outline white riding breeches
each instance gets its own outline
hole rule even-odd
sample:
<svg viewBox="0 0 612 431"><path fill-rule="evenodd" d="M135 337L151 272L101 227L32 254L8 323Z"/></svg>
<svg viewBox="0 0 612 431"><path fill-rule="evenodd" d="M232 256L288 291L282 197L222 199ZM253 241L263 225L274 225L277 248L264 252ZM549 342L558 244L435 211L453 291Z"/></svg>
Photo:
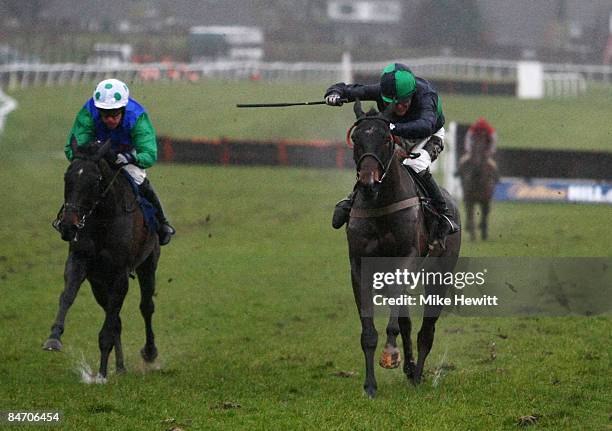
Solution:
<svg viewBox="0 0 612 431"><path fill-rule="evenodd" d="M130 176L134 181L137 185L141 185L144 181L146 177L146 171L143 169L137 166L132 164L129 164L122 167Z"/></svg>
<svg viewBox="0 0 612 431"><path fill-rule="evenodd" d="M418 158L406 158L403 162L403 164L411 167L415 172L419 173L428 169L432 162L430 155L423 147L431 137L419 140L409 140L405 139L403 140L406 144L407 150L412 153L419 154ZM444 126L437 131L437 132L432 135L441 139L442 143L444 143L445 131Z"/></svg>

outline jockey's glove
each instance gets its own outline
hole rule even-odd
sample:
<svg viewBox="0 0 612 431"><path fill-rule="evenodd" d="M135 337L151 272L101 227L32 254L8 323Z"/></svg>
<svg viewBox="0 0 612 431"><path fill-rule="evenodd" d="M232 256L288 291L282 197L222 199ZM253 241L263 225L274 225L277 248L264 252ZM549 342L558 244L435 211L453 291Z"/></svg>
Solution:
<svg viewBox="0 0 612 431"><path fill-rule="evenodd" d="M444 147L443 141L439 137L435 136L431 136L427 143L422 147L430 156L432 162L436 160L439 154L443 151Z"/></svg>
<svg viewBox="0 0 612 431"><path fill-rule="evenodd" d="M118 153L115 162L115 164L119 166L123 166L129 164L136 164L136 159L134 155L130 153L126 152L122 153Z"/></svg>
<svg viewBox="0 0 612 431"><path fill-rule="evenodd" d="M344 102L344 100L342 99L340 94L336 92L332 92L325 97L325 101L327 105L334 106L342 106Z"/></svg>

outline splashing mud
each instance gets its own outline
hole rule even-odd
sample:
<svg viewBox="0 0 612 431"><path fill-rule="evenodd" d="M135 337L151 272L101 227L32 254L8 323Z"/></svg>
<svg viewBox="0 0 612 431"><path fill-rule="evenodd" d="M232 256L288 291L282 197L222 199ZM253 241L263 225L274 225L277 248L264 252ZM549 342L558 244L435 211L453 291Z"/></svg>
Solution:
<svg viewBox="0 0 612 431"><path fill-rule="evenodd" d="M70 351L66 351L71 358L72 365L72 369L75 373L80 379L82 383L89 384L103 384L107 383L107 379L103 377L98 374L94 374L91 367L88 363L83 352L82 351L76 352L68 350Z"/></svg>

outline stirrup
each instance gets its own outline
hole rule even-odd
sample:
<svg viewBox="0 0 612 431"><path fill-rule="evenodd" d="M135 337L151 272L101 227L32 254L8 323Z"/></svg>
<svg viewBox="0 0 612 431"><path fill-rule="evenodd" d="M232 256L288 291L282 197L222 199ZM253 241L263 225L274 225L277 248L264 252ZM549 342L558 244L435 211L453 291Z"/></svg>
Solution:
<svg viewBox="0 0 612 431"><path fill-rule="evenodd" d="M437 211L437 217L432 224L432 231L431 236L428 240L428 247L430 251L434 250L438 245L442 251L446 250L446 242L447 236L455 233L460 230L460 226L456 223L447 215L440 211Z"/></svg>
<svg viewBox="0 0 612 431"><path fill-rule="evenodd" d="M56 216L55 220L53 220L51 224L54 229L61 234L60 223L61 225L61 216L65 206L63 203L62 205Z"/></svg>
<svg viewBox="0 0 612 431"><path fill-rule="evenodd" d="M460 230L460 226L451 219L451 218L444 214L440 214L440 217L451 227L446 235L454 234Z"/></svg>
<svg viewBox="0 0 612 431"><path fill-rule="evenodd" d="M61 224L61 220L58 218L56 218L51 224L54 229L58 232L61 233L60 224Z"/></svg>

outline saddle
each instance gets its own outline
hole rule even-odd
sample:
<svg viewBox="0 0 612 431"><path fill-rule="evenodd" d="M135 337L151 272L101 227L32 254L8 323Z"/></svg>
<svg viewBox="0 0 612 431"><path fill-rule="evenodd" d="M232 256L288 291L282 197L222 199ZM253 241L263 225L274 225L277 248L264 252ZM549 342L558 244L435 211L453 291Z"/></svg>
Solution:
<svg viewBox="0 0 612 431"><path fill-rule="evenodd" d="M149 232L154 232L158 231L159 227L159 222L157 216L157 211L154 205L148 200L140 193L138 185L134 181L132 177L126 172L122 170L122 173L127 180L133 190L136 201L142 212L145 223L147 225Z"/></svg>

